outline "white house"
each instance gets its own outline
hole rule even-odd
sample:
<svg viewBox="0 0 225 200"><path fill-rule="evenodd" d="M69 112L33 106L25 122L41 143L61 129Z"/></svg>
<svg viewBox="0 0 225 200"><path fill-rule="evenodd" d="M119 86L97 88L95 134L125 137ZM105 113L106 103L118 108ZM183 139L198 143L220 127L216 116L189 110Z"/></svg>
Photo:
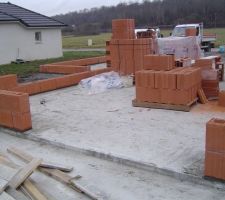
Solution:
<svg viewBox="0 0 225 200"><path fill-rule="evenodd" d="M18 59L22 59L28 61L40 59L53 58L62 56L62 49L61 28L66 25L49 17L42 15L18 6L10 3L0 3L0 65L9 63Z"/></svg>

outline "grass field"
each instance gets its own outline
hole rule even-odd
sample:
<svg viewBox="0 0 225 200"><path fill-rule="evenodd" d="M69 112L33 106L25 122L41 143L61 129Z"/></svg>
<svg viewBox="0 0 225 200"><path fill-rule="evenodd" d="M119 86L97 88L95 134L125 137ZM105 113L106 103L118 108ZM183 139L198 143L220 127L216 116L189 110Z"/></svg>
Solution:
<svg viewBox="0 0 225 200"><path fill-rule="evenodd" d="M16 74L21 77L24 76L39 72L39 66L43 64L51 63L56 62L69 60L83 58L98 56L104 55L104 52L92 51L88 52L64 52L63 57L53 59L49 59L33 61L22 64L14 64L0 65L0 75L9 74Z"/></svg>
<svg viewBox="0 0 225 200"><path fill-rule="evenodd" d="M103 34L90 36L86 36L74 37L73 36L67 37L63 37L63 48L103 48L105 47L105 42L111 38L111 33L105 33ZM206 29L205 28L204 33L216 34L217 36L216 46L223 45L225 45L225 28L219 28L215 29ZM163 37L168 37L172 31L173 30L161 30L161 33L165 36ZM88 47L87 42L88 44L88 39L92 39L93 41L93 46L89 47Z"/></svg>
<svg viewBox="0 0 225 200"><path fill-rule="evenodd" d="M89 36L85 36L75 37L71 36L63 37L62 44L63 42L63 48L96 48L100 48L105 47L105 42L110 39L111 35L111 33L102 33L104 34ZM93 43L93 45L92 46L88 46L88 39L92 39Z"/></svg>

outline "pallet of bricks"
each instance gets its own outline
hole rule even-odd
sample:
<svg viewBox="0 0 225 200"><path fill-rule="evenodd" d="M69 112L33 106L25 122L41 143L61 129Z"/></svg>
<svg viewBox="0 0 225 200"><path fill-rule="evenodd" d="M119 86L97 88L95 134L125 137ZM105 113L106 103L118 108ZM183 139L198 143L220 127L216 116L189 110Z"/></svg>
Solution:
<svg viewBox="0 0 225 200"><path fill-rule="evenodd" d="M133 19L121 19L117 20L112 20L112 36L111 40L106 43L106 51L108 55L108 59L107 61L108 67L112 67L114 71L118 72L121 75L133 75L135 72L143 69L143 64L144 56L153 53L153 40L150 38L135 39L135 23Z"/></svg>
<svg viewBox="0 0 225 200"><path fill-rule="evenodd" d="M192 104L196 102L198 90L201 88L201 72L199 68L187 67L175 67L175 59L173 55L146 55L144 58L144 69L139 71L135 73L136 81L136 98L133 102L133 106L142 107L157 108L177 110L185 111L189 111Z"/></svg>
<svg viewBox="0 0 225 200"><path fill-rule="evenodd" d="M219 73L220 73L218 69L216 69L216 61L217 57L215 56L210 56L208 57L201 58L197 60L196 60L194 65L193 66L193 67L202 69L201 70L202 82L202 88L208 100L218 99L219 91L219 80L220 78Z"/></svg>

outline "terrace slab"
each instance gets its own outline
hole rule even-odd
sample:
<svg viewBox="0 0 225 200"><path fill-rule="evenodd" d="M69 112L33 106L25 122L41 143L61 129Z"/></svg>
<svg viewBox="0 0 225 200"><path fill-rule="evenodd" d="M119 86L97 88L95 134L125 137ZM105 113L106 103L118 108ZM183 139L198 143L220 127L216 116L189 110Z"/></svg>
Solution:
<svg viewBox="0 0 225 200"><path fill-rule="evenodd" d="M77 86L50 92L30 97L31 109L33 125L33 129L27 133L30 139L43 141L70 149L79 150L83 152L88 152L93 155L104 158L108 158L116 160L120 158L128 162L130 161L152 167L166 171L193 175L199 177L203 177L204 162L206 122L214 117L225 118L225 108L217 107L214 102L207 105L199 105L194 106L191 112L184 112L143 108L136 108L132 107L132 101L135 97L135 87L127 85L125 88L112 90L100 94L88 95L88 92ZM225 88L223 82L220 88ZM44 104L39 102L45 102Z"/></svg>

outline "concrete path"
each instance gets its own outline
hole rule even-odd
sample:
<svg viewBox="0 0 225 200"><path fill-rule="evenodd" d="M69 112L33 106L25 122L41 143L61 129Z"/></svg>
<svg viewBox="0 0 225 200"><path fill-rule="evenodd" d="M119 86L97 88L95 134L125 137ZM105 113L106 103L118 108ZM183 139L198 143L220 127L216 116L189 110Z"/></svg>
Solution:
<svg viewBox="0 0 225 200"><path fill-rule="evenodd" d="M80 175L83 177L77 182L100 197L100 199L115 200L122 200L126 199L133 200L140 200L138 199L147 200L151 199L154 200L191 200L189 199L196 200L202 199L207 200L223 200L224 198L225 192L210 187L202 186L187 182L182 182L172 178L126 166L106 161L67 150L17 138L6 134L0 133L0 152L6 152L6 149L11 146L15 146L29 152L31 154L36 157L40 157L47 161L61 162L63 164L74 166L74 170L71 175ZM31 176L35 181L39 189L50 199L60 200L89 199L54 180L39 173L36 173ZM11 154L6 154L13 160L18 162L19 160L15 159Z"/></svg>

